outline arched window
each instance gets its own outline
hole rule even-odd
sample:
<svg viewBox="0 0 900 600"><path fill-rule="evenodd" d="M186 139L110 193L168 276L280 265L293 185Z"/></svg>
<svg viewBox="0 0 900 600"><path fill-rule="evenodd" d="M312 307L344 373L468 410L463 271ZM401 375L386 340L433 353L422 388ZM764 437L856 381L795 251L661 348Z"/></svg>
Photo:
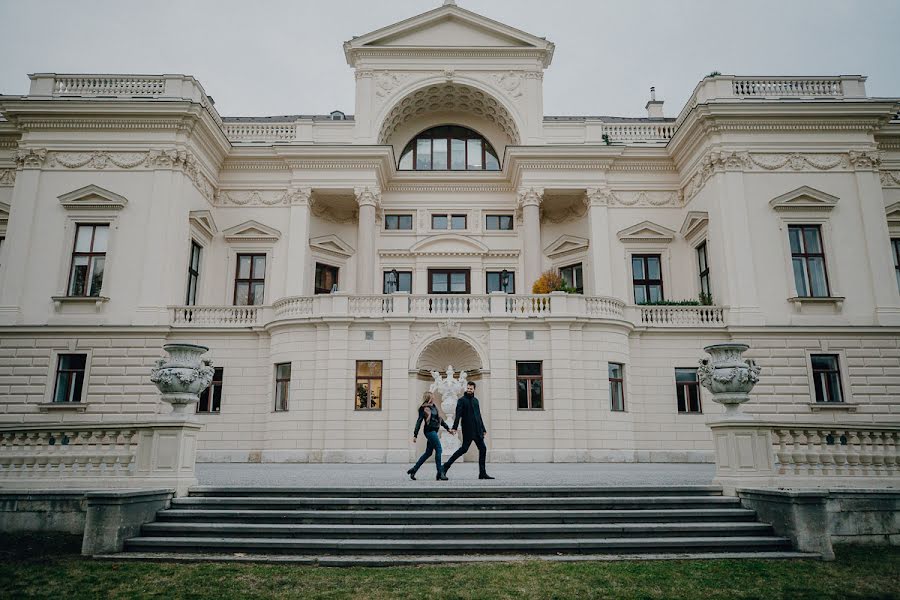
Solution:
<svg viewBox="0 0 900 600"><path fill-rule="evenodd" d="M477 170L500 171L500 163L495 150L483 136L468 128L457 126L446 125L432 128L417 135L404 149L399 164L399 170Z"/></svg>

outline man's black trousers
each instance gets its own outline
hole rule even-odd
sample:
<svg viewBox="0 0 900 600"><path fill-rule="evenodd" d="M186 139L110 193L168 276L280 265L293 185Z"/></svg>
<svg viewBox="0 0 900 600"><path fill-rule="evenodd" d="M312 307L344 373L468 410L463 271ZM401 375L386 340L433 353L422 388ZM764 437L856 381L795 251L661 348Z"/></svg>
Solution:
<svg viewBox="0 0 900 600"><path fill-rule="evenodd" d="M482 437L475 437L473 438L464 438L461 446L450 458L444 465L444 469L445 473L455 461L466 453L473 442L479 450L479 475L486 475L486 446Z"/></svg>

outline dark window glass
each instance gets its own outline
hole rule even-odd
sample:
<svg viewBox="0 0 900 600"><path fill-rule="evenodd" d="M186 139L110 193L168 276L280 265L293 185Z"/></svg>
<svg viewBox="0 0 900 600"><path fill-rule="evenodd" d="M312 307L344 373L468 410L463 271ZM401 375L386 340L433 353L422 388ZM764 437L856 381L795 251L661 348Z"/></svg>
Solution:
<svg viewBox="0 0 900 600"><path fill-rule="evenodd" d="M59 354L58 358L55 387L53 401L57 403L72 402L80 402L82 397L87 355L83 354Z"/></svg>
<svg viewBox="0 0 900 600"><path fill-rule="evenodd" d="M576 293L583 294L584 285L583 282L583 273L582 264L578 263L560 269L560 275L565 281L567 285L575 289Z"/></svg>
<svg viewBox="0 0 900 600"><path fill-rule="evenodd" d="M896 280L897 278L898 291L900 291L900 238L896 238L891 240L895 270Z"/></svg>
<svg viewBox="0 0 900 600"><path fill-rule="evenodd" d="M238 254L235 279L234 300L234 305L241 306L262 305L264 301L266 254Z"/></svg>
<svg viewBox="0 0 900 600"><path fill-rule="evenodd" d="M702 413L701 407L699 384L696 368L676 368L675 372L677 403L679 413Z"/></svg>
<svg viewBox="0 0 900 600"><path fill-rule="evenodd" d="M830 294L825 263L824 251L821 240L821 233L819 225L790 225L789 230L789 240L791 249L794 278L796 290L799 297L828 297Z"/></svg>
<svg viewBox="0 0 900 600"><path fill-rule="evenodd" d="M355 406L356 410L380 410L382 406L382 361L356 361L356 381Z"/></svg>
<svg viewBox="0 0 900 600"><path fill-rule="evenodd" d="M275 411L287 411L289 408L289 391L291 376L291 363L284 363L275 365Z"/></svg>
<svg viewBox="0 0 900 600"><path fill-rule="evenodd" d="M438 126L420 133L404 147L399 164L399 170L484 170L497 171L501 168L497 153L485 138L471 129L458 126Z"/></svg>
<svg viewBox="0 0 900 600"><path fill-rule="evenodd" d="M821 354L819 355L811 355L811 360L816 402L844 402L839 365L839 355Z"/></svg>
<svg viewBox="0 0 900 600"><path fill-rule="evenodd" d="M75 242L70 270L68 296L82 296L99 297L102 285L109 232L109 225L85 224L79 224L76 228Z"/></svg>
<svg viewBox="0 0 900 600"><path fill-rule="evenodd" d="M186 305L191 306L196 304L199 280L200 268L200 261L202 248L197 242L192 240L189 262L187 291L186 300Z"/></svg>
<svg viewBox="0 0 900 600"><path fill-rule="evenodd" d="M707 245L705 241L697 247L698 266L699 270L700 291L705 297L711 299L710 274L707 253Z"/></svg>
<svg viewBox="0 0 900 600"><path fill-rule="evenodd" d="M515 294L515 273L511 271L504 271L496 272L490 271L486 273L486 293L503 291L510 294Z"/></svg>
<svg viewBox="0 0 900 600"><path fill-rule="evenodd" d="M444 230L448 229L449 220L447 215L432 215L432 229L437 230Z"/></svg>
<svg viewBox="0 0 900 600"><path fill-rule="evenodd" d="M401 215L394 214L390 215L385 215L385 230L412 230L413 219L412 215Z"/></svg>
<svg viewBox="0 0 900 600"><path fill-rule="evenodd" d="M408 271L388 271L383 273L383 294L390 294L396 292L401 292L412 293L412 273Z"/></svg>
<svg viewBox="0 0 900 600"><path fill-rule="evenodd" d="M467 269L456 269L452 270L440 269L429 270L429 294L468 294L470 291L470 271Z"/></svg>
<svg viewBox="0 0 900 600"><path fill-rule="evenodd" d="M516 362L517 378L517 405L519 410L539 410L543 409L542 364L539 360L534 362Z"/></svg>
<svg viewBox="0 0 900 600"><path fill-rule="evenodd" d="M316 263L314 294L329 294L338 284L338 280L339 268L321 263Z"/></svg>
<svg viewBox="0 0 900 600"><path fill-rule="evenodd" d="M466 215L452 215L450 218L451 229L456 230L462 230L466 229L467 225L467 219Z"/></svg>
<svg viewBox="0 0 900 600"><path fill-rule="evenodd" d="M608 374L610 391L611 411L625 411L624 398L624 365L617 363L608 363Z"/></svg>
<svg viewBox="0 0 900 600"><path fill-rule="evenodd" d="M513 215L486 215L486 219L485 226L486 230L492 230L513 231Z"/></svg>
<svg viewBox="0 0 900 600"><path fill-rule="evenodd" d="M197 413L220 413L222 396L224 371L223 367L215 367L213 379L209 387L200 394L200 399L197 405Z"/></svg>
<svg viewBox="0 0 900 600"><path fill-rule="evenodd" d="M661 273L661 255L632 255L633 287L634 299L636 304L644 304L664 301L663 284Z"/></svg>

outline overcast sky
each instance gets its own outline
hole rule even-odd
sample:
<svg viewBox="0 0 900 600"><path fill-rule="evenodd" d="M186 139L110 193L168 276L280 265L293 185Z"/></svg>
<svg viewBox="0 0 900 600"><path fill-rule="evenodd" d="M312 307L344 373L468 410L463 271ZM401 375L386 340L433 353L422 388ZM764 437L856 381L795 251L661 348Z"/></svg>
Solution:
<svg viewBox="0 0 900 600"><path fill-rule="evenodd" d="M900 96L900 0L458 0L460 6L555 42L557 52L544 80L545 115L576 114L642 116L650 85L656 86L667 116L676 116L699 79L711 71L740 74L868 74L867 90L870 96ZM354 77L343 56L341 42L441 5L441 0L0 0L0 93L23 94L28 90L27 72L189 74L197 76L223 116L327 113L335 109L354 112Z"/></svg>

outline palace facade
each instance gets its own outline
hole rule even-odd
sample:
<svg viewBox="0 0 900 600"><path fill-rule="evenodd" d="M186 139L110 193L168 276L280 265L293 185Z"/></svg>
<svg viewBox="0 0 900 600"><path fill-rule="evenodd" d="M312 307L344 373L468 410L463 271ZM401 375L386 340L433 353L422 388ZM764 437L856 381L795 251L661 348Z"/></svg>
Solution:
<svg viewBox="0 0 900 600"><path fill-rule="evenodd" d="M465 370L478 385L493 461L709 461L714 453L707 418L722 411L698 385L696 369L706 344L745 341L763 373L746 411L790 421L898 422L900 403L900 98L868 98L863 76L774 77L711 75L701 80L676 118L664 117L663 102L651 96L644 118L543 115L543 75L554 57L552 42L448 4L346 42L343 49L356 81L355 114L223 118L196 78L180 75L32 74L29 94L0 98L0 420L7 423L135 420L165 412L148 373L167 342L208 345L217 375L198 405L200 461L407 462L420 451L409 443L417 405L435 370ZM532 285L547 271L562 276L558 292L534 294Z"/></svg>

